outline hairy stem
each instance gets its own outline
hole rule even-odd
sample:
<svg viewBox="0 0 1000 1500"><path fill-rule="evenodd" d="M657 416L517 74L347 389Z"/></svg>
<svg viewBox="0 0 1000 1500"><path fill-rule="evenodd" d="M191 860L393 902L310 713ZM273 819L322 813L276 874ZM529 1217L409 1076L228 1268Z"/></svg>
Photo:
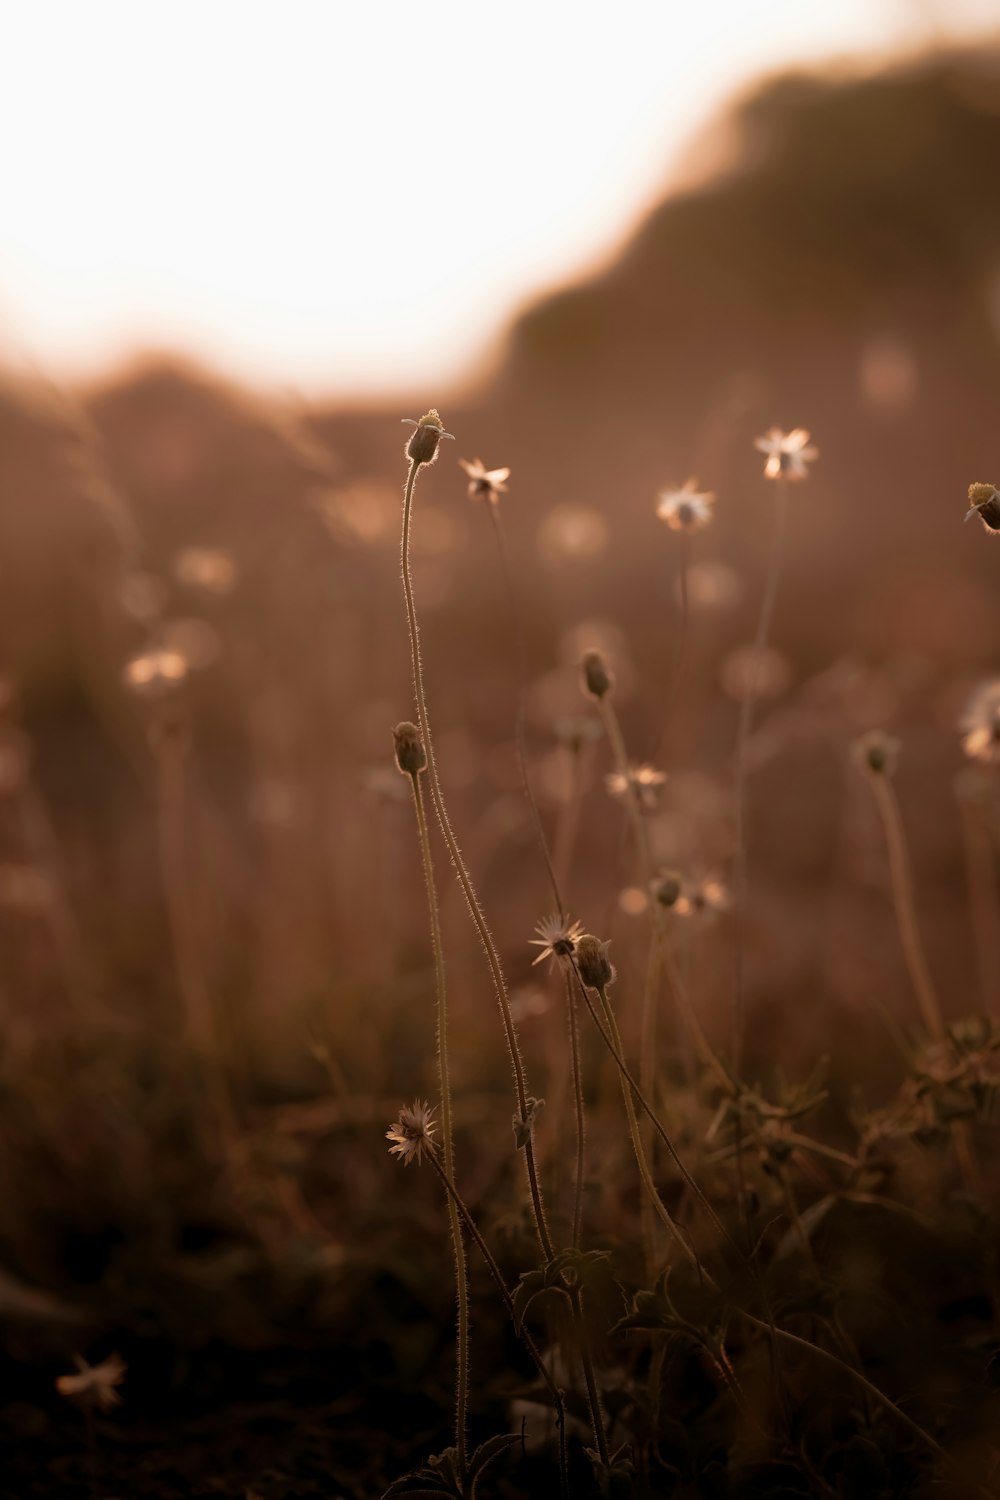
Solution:
<svg viewBox="0 0 1000 1500"><path fill-rule="evenodd" d="M448 1039L446 980L440 922L440 913L424 801L418 772L410 776L427 895L434 964L437 1001L437 1041L441 1118L441 1135L445 1170L450 1178L455 1178L453 1130ZM457 1311L456 1443L460 1472L464 1481L467 1459L467 1423L469 1368L469 1319L467 1274L464 1243L458 1209L449 1194L448 1207L455 1267Z"/></svg>
<svg viewBox="0 0 1000 1500"><path fill-rule="evenodd" d="M501 1016L513 1072L519 1119L528 1119L528 1095L524 1068L498 953L449 820L439 779L427 708L410 561L410 542L414 489L419 463L411 459L405 486L401 546L402 572L410 647L414 689L419 725L427 759L427 768L435 812L473 921L485 951ZM543 1255L547 1261L553 1258L553 1246L545 1215L535 1158L533 1142L530 1133L523 1152L536 1229Z"/></svg>

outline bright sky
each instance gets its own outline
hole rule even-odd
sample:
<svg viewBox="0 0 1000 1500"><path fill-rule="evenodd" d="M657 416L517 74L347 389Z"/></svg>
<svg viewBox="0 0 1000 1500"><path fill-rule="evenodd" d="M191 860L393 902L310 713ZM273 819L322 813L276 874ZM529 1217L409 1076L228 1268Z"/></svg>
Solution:
<svg viewBox="0 0 1000 1500"><path fill-rule="evenodd" d="M946 33L951 37L1000 19L995 0L711 0L502 0L428 0L9 0L0 11L0 352L6 364L38 363L54 375L94 374L141 347L184 351L266 388L288 385L350 396L449 381L474 362L520 304L612 252L665 181L685 142L736 86L785 62L870 51Z"/></svg>

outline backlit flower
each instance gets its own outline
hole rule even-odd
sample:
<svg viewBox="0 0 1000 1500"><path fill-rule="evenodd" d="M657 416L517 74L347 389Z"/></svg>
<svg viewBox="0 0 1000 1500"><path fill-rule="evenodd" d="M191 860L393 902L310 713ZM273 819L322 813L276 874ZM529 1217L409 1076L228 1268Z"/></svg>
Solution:
<svg viewBox="0 0 1000 1500"><path fill-rule="evenodd" d="M973 759L993 764L1000 763L1000 679L994 679L980 685L970 699L960 721L965 752Z"/></svg>
<svg viewBox="0 0 1000 1500"><path fill-rule="evenodd" d="M802 480L808 477L808 464L818 458L818 450L809 443L810 434L804 429L798 428L786 433L779 428L773 426L765 435L754 440L754 447L767 455L764 473L768 479L785 478L792 481Z"/></svg>
<svg viewBox="0 0 1000 1500"><path fill-rule="evenodd" d="M630 793L636 796L641 807L648 810L656 807L659 791L666 779L665 774L648 765L631 766L626 774L618 771L607 774L605 781L607 790L613 797L620 798Z"/></svg>
<svg viewBox="0 0 1000 1500"><path fill-rule="evenodd" d="M57 1392L80 1405L109 1410L122 1402L117 1389L125 1377L127 1366L118 1354L112 1354L96 1366L90 1366L81 1356L74 1356L77 1373L58 1377L55 1381Z"/></svg>
<svg viewBox="0 0 1000 1500"><path fill-rule="evenodd" d="M482 498L493 504L497 503L501 494L506 492L507 488L506 482L510 476L510 467L503 467L488 471L479 458L472 461L458 460L469 479L468 492L469 498Z"/></svg>
<svg viewBox="0 0 1000 1500"><path fill-rule="evenodd" d="M657 514L672 530L687 532L703 529L713 519L715 499L714 492L698 492L696 481L690 478L680 489L670 488L662 490L658 495Z"/></svg>
<svg viewBox="0 0 1000 1500"><path fill-rule="evenodd" d="M401 1106L397 1120L386 1133L386 1138L394 1143L390 1148L390 1154L394 1154L407 1166L413 1161L420 1162L424 1153L431 1153L436 1145L432 1139L435 1127L431 1119L432 1109L426 1102L414 1101L413 1106Z"/></svg>
<svg viewBox="0 0 1000 1500"><path fill-rule="evenodd" d="M539 922L536 927L537 938L530 940L531 945L540 947L541 951L533 961L534 966L546 959L555 960L571 958L575 951L577 941L585 930L580 922L571 922L560 916L553 916Z"/></svg>

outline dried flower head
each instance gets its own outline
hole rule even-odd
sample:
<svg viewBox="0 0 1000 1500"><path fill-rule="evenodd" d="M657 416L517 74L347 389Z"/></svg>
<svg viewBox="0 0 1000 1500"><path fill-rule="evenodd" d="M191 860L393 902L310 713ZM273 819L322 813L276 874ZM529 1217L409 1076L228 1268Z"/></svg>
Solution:
<svg viewBox="0 0 1000 1500"><path fill-rule="evenodd" d="M587 650L582 657L581 667L585 692L598 700L607 695L611 690L614 681L603 654L596 650Z"/></svg>
<svg viewBox="0 0 1000 1500"><path fill-rule="evenodd" d="M629 767L627 773L616 771L608 774L604 779L608 791L613 797L620 798L634 794L641 808L652 811L657 805L659 791L667 779L664 773L647 764L637 766Z"/></svg>
<svg viewBox="0 0 1000 1500"><path fill-rule="evenodd" d="M510 478L510 467L503 467L488 471L479 458L472 461L459 460L459 464L468 476L468 495L470 499L475 498L483 499L495 505L499 500L500 495L507 492L506 481Z"/></svg>
<svg viewBox="0 0 1000 1500"><path fill-rule="evenodd" d="M601 940L591 934L583 934L578 940L576 946L576 960L581 980L588 988L600 990L613 983L616 975L608 957L609 942Z"/></svg>
<svg viewBox="0 0 1000 1500"><path fill-rule="evenodd" d="M796 428L787 433L777 427L772 427L765 435L754 440L754 447L767 455L764 473L766 478L773 479L783 477L791 481L803 480L808 477L808 464L818 458L818 450L809 443L810 433L804 429Z"/></svg>
<svg viewBox="0 0 1000 1500"><path fill-rule="evenodd" d="M427 764L425 751L420 731L416 725L408 721L403 721L396 725L393 731L394 746L396 762L399 770L404 775L415 776L425 770Z"/></svg>
<svg viewBox="0 0 1000 1500"><path fill-rule="evenodd" d="M702 529L713 519L716 496L711 492L698 492L696 479L691 478L680 488L666 488L658 494L657 515L670 529L683 532L690 532Z"/></svg>
<svg viewBox="0 0 1000 1500"><path fill-rule="evenodd" d="M978 515L986 531L990 534L1000 534L1000 493L995 486L986 483L978 482L970 485L968 491L969 508L964 519L968 521L973 515Z"/></svg>
<svg viewBox="0 0 1000 1500"><path fill-rule="evenodd" d="M445 431L437 410L433 408L417 421L410 419L402 419L406 424L413 425L415 429L406 446L406 456L418 466L431 464L436 459L440 439L454 437Z"/></svg>
<svg viewBox="0 0 1000 1500"><path fill-rule="evenodd" d="M972 759L992 764L1000 763L1000 679L994 679L980 685L970 697L960 721L960 727L963 732L963 749Z"/></svg>
<svg viewBox="0 0 1000 1500"><path fill-rule="evenodd" d="M704 877L686 884L675 908L678 914L690 918L709 918L726 911L731 907L731 901L728 889L720 879L714 875Z"/></svg>
<svg viewBox="0 0 1000 1500"><path fill-rule="evenodd" d="M122 1401L117 1389L125 1377L127 1366L118 1354L113 1353L96 1366L91 1366L79 1355L74 1356L77 1373L58 1377L55 1383L58 1393L84 1407L110 1410Z"/></svg>
<svg viewBox="0 0 1000 1500"><path fill-rule="evenodd" d="M892 775L896 770L901 746L899 741L881 731L871 731L857 738L852 744L851 753L857 765L864 771L877 775Z"/></svg>
<svg viewBox="0 0 1000 1500"><path fill-rule="evenodd" d="M536 926L537 938L530 940L531 946L538 946L542 950L533 961L534 966L549 958L553 962L569 960L574 954L577 941L582 935L584 930L580 922L570 922L562 916L554 916L541 920Z"/></svg>
<svg viewBox="0 0 1000 1500"><path fill-rule="evenodd" d="M386 1138L394 1143L390 1148L390 1154L394 1154L407 1166L413 1161L420 1162L424 1153L433 1153L436 1144L432 1138L435 1128L431 1118L433 1111L427 1103L414 1100L413 1106L401 1106L397 1120L386 1133Z"/></svg>

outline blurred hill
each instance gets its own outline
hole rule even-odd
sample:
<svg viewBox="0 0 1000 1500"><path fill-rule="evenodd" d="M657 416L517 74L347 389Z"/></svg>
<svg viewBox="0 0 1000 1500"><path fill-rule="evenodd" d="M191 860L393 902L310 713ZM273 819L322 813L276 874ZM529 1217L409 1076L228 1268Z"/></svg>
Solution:
<svg viewBox="0 0 1000 1500"><path fill-rule="evenodd" d="M695 594L697 649L686 717L670 754L727 777L734 707L718 690L719 663L752 634L769 543L771 496L751 440L771 424L809 427L822 453L813 478L797 489L774 635L798 695L773 721L793 739L841 744L872 721L913 724L912 763L939 788L922 802L917 851L945 887L960 881L949 779L960 763L953 717L968 682L995 665L997 555L977 525L961 526L968 482L1000 479L996 432L1000 372L1000 52L924 57L876 74L787 75L760 85L719 122L707 146L715 171L654 209L609 269L536 302L516 320L491 375L463 392L415 392L408 410L276 410L173 362L150 362L77 397L9 388L0 395L0 642L9 691L7 732L26 735L84 920L112 927L122 900L138 912L156 903L149 808L148 717L163 712L157 692L128 692L121 673L128 659L168 647L185 657L183 714L195 741L209 884L239 942L224 981L305 992L322 985L346 948L355 975L385 970L370 934L374 885L382 938L401 924L372 831L391 724L411 710L396 553L404 417L436 404L457 441L421 485L416 564L432 690L451 787L478 813L477 831L505 893L531 846L509 750L517 668L488 523L466 499L457 456L513 467L504 515L525 609L531 669L530 726L541 755L556 715L580 709L574 667L584 636L612 640L636 753L653 753L676 648L677 544L653 514L656 489L694 475L719 494L717 524L694 544L693 560L717 566ZM762 795L782 810L761 865L814 897L828 877L840 818L840 763L798 777L785 760L761 780ZM939 944L961 949L955 904L939 910ZM843 689L862 697L833 730L824 704ZM125 948L143 981L163 972L130 936ZM535 890L511 920L522 931L538 916ZM708 841L716 860L729 858L725 832Z"/></svg>

